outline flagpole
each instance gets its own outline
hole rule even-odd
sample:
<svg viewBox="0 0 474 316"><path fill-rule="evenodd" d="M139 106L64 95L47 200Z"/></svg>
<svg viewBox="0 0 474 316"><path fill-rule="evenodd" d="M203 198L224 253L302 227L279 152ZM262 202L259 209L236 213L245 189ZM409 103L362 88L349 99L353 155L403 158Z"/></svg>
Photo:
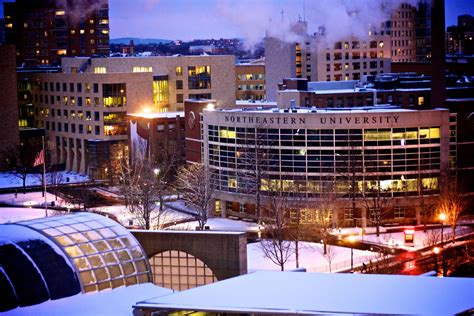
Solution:
<svg viewBox="0 0 474 316"><path fill-rule="evenodd" d="M46 184L46 168L45 149L45 140L43 135L42 137L42 141L43 159L43 186L45 202L45 216L48 217L47 195Z"/></svg>

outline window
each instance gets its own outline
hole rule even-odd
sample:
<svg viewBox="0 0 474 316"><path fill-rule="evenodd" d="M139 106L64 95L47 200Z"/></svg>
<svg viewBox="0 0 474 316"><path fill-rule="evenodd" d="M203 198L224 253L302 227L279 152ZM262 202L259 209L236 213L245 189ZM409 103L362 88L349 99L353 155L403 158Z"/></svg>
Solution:
<svg viewBox="0 0 474 316"><path fill-rule="evenodd" d="M176 96L177 100L177 103L183 103L184 101L183 94L177 94Z"/></svg>
<svg viewBox="0 0 474 316"><path fill-rule="evenodd" d="M126 84L124 83L117 83L115 84L104 84L102 85L103 97L103 101L104 107L121 106L125 106L126 104Z"/></svg>
<svg viewBox="0 0 474 316"><path fill-rule="evenodd" d="M95 126L95 135L100 135L100 126Z"/></svg>
<svg viewBox="0 0 474 316"><path fill-rule="evenodd" d="M210 89L211 87L211 67L209 66L189 66L188 69L188 88L191 89Z"/></svg>
<svg viewBox="0 0 474 316"><path fill-rule="evenodd" d="M133 68L133 72L153 72L153 67L149 66L151 67L139 66L134 66Z"/></svg>
<svg viewBox="0 0 474 316"><path fill-rule="evenodd" d="M99 91L99 84L98 83L94 83L93 86L93 91L94 93L98 93Z"/></svg>
<svg viewBox="0 0 474 316"><path fill-rule="evenodd" d="M94 73L99 74L103 74L107 73L106 67L94 67Z"/></svg>
<svg viewBox="0 0 474 316"><path fill-rule="evenodd" d="M176 80L176 89L183 89L183 80Z"/></svg>
<svg viewBox="0 0 474 316"><path fill-rule="evenodd" d="M176 66L175 70L176 76L181 76L183 75L183 71L182 66Z"/></svg>
<svg viewBox="0 0 474 316"><path fill-rule="evenodd" d="M74 90L74 83L70 83L69 86L69 90L70 92L74 92L75 88Z"/></svg>

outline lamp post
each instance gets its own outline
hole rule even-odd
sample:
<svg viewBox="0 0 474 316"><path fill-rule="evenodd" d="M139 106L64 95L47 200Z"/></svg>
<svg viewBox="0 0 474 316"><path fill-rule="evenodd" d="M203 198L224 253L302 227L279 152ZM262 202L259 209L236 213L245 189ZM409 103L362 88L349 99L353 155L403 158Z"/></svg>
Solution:
<svg viewBox="0 0 474 316"><path fill-rule="evenodd" d="M353 245L351 245L351 274L353 271ZM356 241L356 237L353 235L350 236L346 239L352 244Z"/></svg>
<svg viewBox="0 0 474 316"><path fill-rule="evenodd" d="M442 226L441 227L441 242L442 260L442 268L443 272L442 274L444 278L446 275L446 264L444 250L444 221L446 218L446 214L442 213L440 215L439 213L439 218L441 221Z"/></svg>
<svg viewBox="0 0 474 316"><path fill-rule="evenodd" d="M433 252L435 255L435 270L438 275L438 255L440 251L440 248L439 247L435 247L433 248Z"/></svg>

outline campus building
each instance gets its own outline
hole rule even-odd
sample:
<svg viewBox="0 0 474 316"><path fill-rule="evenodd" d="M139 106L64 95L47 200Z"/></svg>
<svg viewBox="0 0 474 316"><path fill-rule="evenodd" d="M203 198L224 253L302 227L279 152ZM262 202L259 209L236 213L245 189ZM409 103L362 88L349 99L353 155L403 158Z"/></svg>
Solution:
<svg viewBox="0 0 474 316"><path fill-rule="evenodd" d="M266 96L265 91L265 61L261 59L243 63L239 63L235 65L236 71L236 84L237 88L236 97L237 100L265 100Z"/></svg>
<svg viewBox="0 0 474 316"><path fill-rule="evenodd" d="M390 106L361 107L330 109L288 107L284 108L234 109L204 109L202 113L202 161L215 173L214 181L219 192L217 205L223 215L256 219L256 190L260 191L263 200L274 193L274 188L278 188L280 194L288 197L298 203L304 200L306 205L301 216L303 222L311 223L318 220L319 206L331 199L334 205L331 220L334 227L371 224L369 201L375 195L386 203L385 222L407 223L422 222L420 203L431 204L440 191L448 176L450 153L450 115L448 110L438 109L419 111Z"/></svg>
<svg viewBox="0 0 474 316"><path fill-rule="evenodd" d="M19 0L15 2L3 2L4 9L5 43L17 45L17 65L32 65L59 64L63 56L74 56L109 55L109 27L108 0L98 2L90 0L76 1L69 0L61 1L49 1Z"/></svg>
<svg viewBox="0 0 474 316"><path fill-rule="evenodd" d="M216 55L214 56L180 56L146 57L102 58L66 58L61 62L64 73L105 74L115 74L146 73L150 76L149 89L153 91L153 98L146 103L137 105L150 112L182 111L185 99L217 99L219 107L224 107L235 103L235 57L230 55Z"/></svg>
<svg viewBox="0 0 474 316"><path fill-rule="evenodd" d="M53 164L65 163L67 169L88 174L94 178L111 178L114 173L120 159L128 156L129 137L127 114L174 112L178 109L182 109L185 99L215 98L218 105L222 106L235 104L235 72L233 56L181 56L175 57L125 58L64 58L62 64L63 73L19 73L19 82L29 82L34 112L34 127L45 128L47 151L47 162Z"/></svg>
<svg viewBox="0 0 474 316"><path fill-rule="evenodd" d="M364 75L373 75L390 72L391 41L389 35L378 35L374 33L364 39L350 38L334 43L331 47L324 46L324 29L314 35L308 35L307 24L301 21L294 26L294 33L305 41L288 43L272 37L265 37L265 58L266 92L268 100L275 101L277 86L284 78L304 78L310 81L328 81L361 80Z"/></svg>

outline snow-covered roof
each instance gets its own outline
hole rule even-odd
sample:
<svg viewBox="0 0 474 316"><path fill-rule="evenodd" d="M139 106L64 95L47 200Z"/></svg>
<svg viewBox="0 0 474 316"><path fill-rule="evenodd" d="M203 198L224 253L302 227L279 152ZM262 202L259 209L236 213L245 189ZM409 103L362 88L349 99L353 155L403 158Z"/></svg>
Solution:
<svg viewBox="0 0 474 316"><path fill-rule="evenodd" d="M145 118L149 119L160 118L176 118L177 116L184 117L184 111L178 111L176 112L160 112L140 113L129 113L128 115L132 117Z"/></svg>
<svg viewBox="0 0 474 316"><path fill-rule="evenodd" d="M132 306L138 301L148 297L154 297L167 294L172 293L172 290L156 286L150 283L146 283L125 287L119 288L108 291L103 291L95 293L81 294L61 299L52 300L36 305L18 308L6 312L5 315L11 316L38 315L59 316L66 315L70 316L89 315L103 315L126 316L132 315Z"/></svg>
<svg viewBox="0 0 474 316"><path fill-rule="evenodd" d="M263 271L245 275L162 297L151 299L137 303L134 307L161 310L213 311L224 312L286 314L290 313L317 314L352 313L359 314L408 314L449 315L465 311L473 307L474 297L474 279L464 278L443 278L388 275L348 274L324 274L316 273Z"/></svg>

